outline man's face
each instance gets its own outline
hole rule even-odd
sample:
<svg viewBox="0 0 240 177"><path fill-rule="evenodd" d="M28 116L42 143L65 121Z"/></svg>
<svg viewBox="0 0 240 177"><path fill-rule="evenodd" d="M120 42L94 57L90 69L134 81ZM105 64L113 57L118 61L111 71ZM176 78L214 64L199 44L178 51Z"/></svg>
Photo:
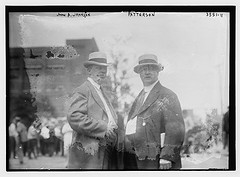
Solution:
<svg viewBox="0 0 240 177"><path fill-rule="evenodd" d="M107 66L103 66L94 65L90 66L91 68L89 70L90 76L96 83L101 84L101 81L106 78L107 68Z"/></svg>
<svg viewBox="0 0 240 177"><path fill-rule="evenodd" d="M153 65L145 65L147 66L142 66L139 71L140 77L142 81L144 86L148 86L152 84L158 80L158 77L159 71L157 67Z"/></svg>

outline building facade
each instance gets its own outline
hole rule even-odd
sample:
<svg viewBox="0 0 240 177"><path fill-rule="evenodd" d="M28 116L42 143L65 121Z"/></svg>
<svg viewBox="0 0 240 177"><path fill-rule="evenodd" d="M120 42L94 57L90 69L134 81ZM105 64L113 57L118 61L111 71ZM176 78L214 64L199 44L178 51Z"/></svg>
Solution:
<svg viewBox="0 0 240 177"><path fill-rule="evenodd" d="M99 50L94 39L75 39L66 41L66 46L58 47L40 47L18 48L10 48L8 62L9 66L8 75L8 83L9 89L8 94L10 119L17 114L19 115L19 107L21 107L18 100L23 97L23 102L28 102L29 106L34 107L36 115L39 116L62 117L66 115L66 107L65 102L68 97L77 86L81 85L87 76L85 68L83 66L83 62L87 60L89 53ZM30 95L30 99L24 98L25 95ZM34 114L31 111L25 112L27 114ZM33 118L35 115L27 115Z"/></svg>

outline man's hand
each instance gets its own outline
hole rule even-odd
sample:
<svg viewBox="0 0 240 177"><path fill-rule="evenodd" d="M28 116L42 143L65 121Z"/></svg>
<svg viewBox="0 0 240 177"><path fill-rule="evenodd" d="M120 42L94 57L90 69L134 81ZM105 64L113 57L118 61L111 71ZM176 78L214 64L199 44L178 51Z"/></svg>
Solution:
<svg viewBox="0 0 240 177"><path fill-rule="evenodd" d="M108 129L106 133L106 137L108 142L115 142L117 138L117 135L114 131L114 129Z"/></svg>
<svg viewBox="0 0 240 177"><path fill-rule="evenodd" d="M111 121L112 120L109 120L108 125L108 130L115 129L119 128L118 127L116 123Z"/></svg>
<svg viewBox="0 0 240 177"><path fill-rule="evenodd" d="M172 166L172 162L164 159L160 159L159 162L160 166L159 169L170 169Z"/></svg>

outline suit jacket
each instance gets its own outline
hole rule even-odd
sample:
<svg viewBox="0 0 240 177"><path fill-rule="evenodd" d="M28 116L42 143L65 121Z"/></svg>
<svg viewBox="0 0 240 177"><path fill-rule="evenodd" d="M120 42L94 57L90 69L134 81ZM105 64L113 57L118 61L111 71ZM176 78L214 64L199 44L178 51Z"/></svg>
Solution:
<svg viewBox="0 0 240 177"><path fill-rule="evenodd" d="M72 141L72 146L70 147L68 168L97 169L108 168L108 162L106 162L107 157L106 152L111 153L109 149L108 143L105 137L105 134L107 130L108 118L104 105L92 84L88 80L79 87L73 92L72 96L69 101L69 109L67 117L69 124L73 130ZM117 116L109 100L106 98L110 110L116 123L117 123Z"/></svg>
<svg viewBox="0 0 240 177"><path fill-rule="evenodd" d="M135 100L129 113L128 120L132 119L137 116L137 124L136 133L132 135L127 135L126 138L130 140L129 143L126 143L126 149L130 152L134 152L139 160L147 158L150 159L155 160L158 155L159 155L161 159L165 159L171 161L173 164L172 168L181 168L181 162L180 153L181 147L183 143L185 131L185 127L182 115L182 112L179 101L175 93L169 89L163 86L158 82L153 88L150 92L147 98L142 106L138 112L135 111L136 107L136 103L139 96ZM165 133L165 138L163 147L161 147L161 133ZM142 90L139 95L141 95ZM131 150L134 149L134 151Z"/></svg>

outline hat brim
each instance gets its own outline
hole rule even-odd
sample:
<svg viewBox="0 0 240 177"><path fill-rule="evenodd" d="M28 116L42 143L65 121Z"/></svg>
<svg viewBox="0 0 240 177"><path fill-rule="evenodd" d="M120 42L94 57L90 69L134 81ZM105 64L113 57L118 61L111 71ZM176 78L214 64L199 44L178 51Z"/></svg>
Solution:
<svg viewBox="0 0 240 177"><path fill-rule="evenodd" d="M84 67L89 67L87 66L92 65L105 66L109 66L109 63L102 63L91 61L87 61L83 63Z"/></svg>
<svg viewBox="0 0 240 177"><path fill-rule="evenodd" d="M160 64L155 63L157 64L154 63L142 63L144 64L140 64L134 67L134 71L135 73L139 73L139 69L143 66L150 65L156 66L159 70L159 72L163 70L165 68Z"/></svg>

